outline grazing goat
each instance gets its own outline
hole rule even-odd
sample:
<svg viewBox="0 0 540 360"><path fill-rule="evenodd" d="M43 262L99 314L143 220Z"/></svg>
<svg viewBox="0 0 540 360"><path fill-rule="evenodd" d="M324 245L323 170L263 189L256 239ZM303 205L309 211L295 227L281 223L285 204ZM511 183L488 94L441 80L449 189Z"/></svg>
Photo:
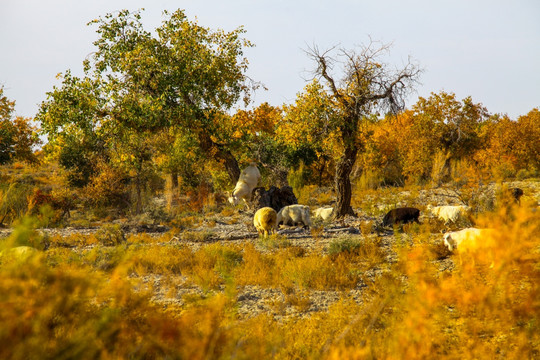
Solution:
<svg viewBox="0 0 540 360"><path fill-rule="evenodd" d="M523 196L524 193L522 189L517 187L515 188L510 188L509 190L512 196L517 204L520 204L520 200L521 196Z"/></svg>
<svg viewBox="0 0 540 360"><path fill-rule="evenodd" d="M265 237L274 232L277 226L276 218L277 220L277 214L275 210L269 207L264 207L256 211L254 216L253 223L259 234Z"/></svg>
<svg viewBox="0 0 540 360"><path fill-rule="evenodd" d="M462 230L446 233L444 236L444 244L451 252L459 248L461 250L472 249L484 246L491 242L494 231L493 229L466 228ZM479 242L481 239L482 243Z"/></svg>
<svg viewBox="0 0 540 360"><path fill-rule="evenodd" d="M428 205L427 208L431 213L435 215L446 223L450 222L455 223L460 219L465 218L470 211L470 207L466 206L459 205L455 206L434 206Z"/></svg>
<svg viewBox="0 0 540 360"><path fill-rule="evenodd" d="M413 222L419 223L420 210L416 208L408 207L401 207L403 208L398 208L390 210L383 218L382 222L383 226L388 226L396 224L403 224Z"/></svg>
<svg viewBox="0 0 540 360"><path fill-rule="evenodd" d="M317 217L318 217L325 221L331 218L333 211L333 207L328 207L324 208L319 208L314 211L314 216Z"/></svg>
<svg viewBox="0 0 540 360"><path fill-rule="evenodd" d="M277 226L281 223L285 225L291 223L295 226L301 223L306 227L310 228L311 224L310 215L310 210L308 206L295 204L283 207L277 214Z"/></svg>
<svg viewBox="0 0 540 360"><path fill-rule="evenodd" d="M241 174L233 191L232 196L229 197L228 200L232 205L237 205L241 198L249 209L249 204L248 202L251 198L252 191L256 187L259 180L261 176L259 171L256 165L253 161L249 166L244 169Z"/></svg>

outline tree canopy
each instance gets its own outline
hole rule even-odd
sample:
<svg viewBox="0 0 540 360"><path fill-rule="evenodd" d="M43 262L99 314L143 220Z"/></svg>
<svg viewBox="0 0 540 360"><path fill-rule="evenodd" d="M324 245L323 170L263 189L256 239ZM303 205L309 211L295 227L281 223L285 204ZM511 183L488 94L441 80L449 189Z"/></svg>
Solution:
<svg viewBox="0 0 540 360"><path fill-rule="evenodd" d="M167 132L190 134L202 152L224 164L231 178L235 182L239 172L237 161L227 147L227 143L218 143L213 134L220 130L215 119L241 100L247 103L254 83L246 76L247 61L243 56L244 49L253 45L242 37L245 31L241 27L230 32L208 29L188 20L183 11L165 12L163 24L152 32L143 29L141 13L123 10L116 14L109 14L88 24L97 26L99 37L94 43L96 50L91 57L84 61L84 76L80 78L72 75L71 70L59 75L62 83L47 94L47 100L42 103L37 118L41 121L43 131L48 137L48 150L58 155L63 166L73 171L73 183L83 185L88 183L99 162L116 164L132 174L135 183L146 172L153 154L163 157L176 140L162 135ZM168 147L151 140L154 135L172 143ZM170 160L165 168L175 174L177 161Z"/></svg>

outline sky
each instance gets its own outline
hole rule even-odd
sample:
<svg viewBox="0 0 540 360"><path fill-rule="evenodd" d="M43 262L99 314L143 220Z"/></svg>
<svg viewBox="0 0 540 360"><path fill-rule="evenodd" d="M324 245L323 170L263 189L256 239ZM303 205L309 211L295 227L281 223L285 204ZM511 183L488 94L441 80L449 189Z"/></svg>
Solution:
<svg viewBox="0 0 540 360"><path fill-rule="evenodd" d="M96 26L87 26L88 21L122 9L137 10L143 8L142 21L148 32L159 26L164 19L163 10L183 9L189 19L205 27L230 31L241 26L246 30L245 37L256 45L244 52L249 62L248 76L264 84L268 91L257 90L252 107L264 102L277 106L293 102L309 81L315 65L305 52L309 47L317 46L321 51L336 46L349 50L368 44L370 39L392 45L386 63L397 68L403 67L410 57L424 70L415 94L408 99L407 106L411 107L419 98L443 91L456 94L458 101L470 96L475 103L481 103L491 113L507 114L514 119L540 106L540 1L536 0L323 0L300 1L290 0L175 0L96 0L88 1L66 0L0 0L0 85L9 99L16 101L15 112L18 116L33 117L54 86L60 84L55 75L69 69L75 76L83 76L82 63L95 49L92 43L97 39Z"/></svg>

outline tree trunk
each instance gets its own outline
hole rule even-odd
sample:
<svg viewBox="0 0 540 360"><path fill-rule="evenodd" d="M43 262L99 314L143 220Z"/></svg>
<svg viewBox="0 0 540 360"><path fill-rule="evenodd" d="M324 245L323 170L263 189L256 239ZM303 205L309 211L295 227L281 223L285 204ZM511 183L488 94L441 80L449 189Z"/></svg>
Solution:
<svg viewBox="0 0 540 360"><path fill-rule="evenodd" d="M447 153L445 157L445 161L443 167L443 172L441 177L442 183L450 181L451 177L451 164L452 156L449 150Z"/></svg>
<svg viewBox="0 0 540 360"><path fill-rule="evenodd" d="M140 176L138 173L135 181L136 187L136 208L135 210L137 215L142 213L142 195L141 186L142 188Z"/></svg>
<svg viewBox="0 0 540 360"><path fill-rule="evenodd" d="M171 190L173 191L177 190L179 185L178 180L178 172L175 168L174 170L172 170L170 175L171 181Z"/></svg>
<svg viewBox="0 0 540 360"><path fill-rule="evenodd" d="M203 131L199 131L198 137L202 150L208 154L213 154L214 159L219 162L223 163L231 181L231 183L236 184L241 172L237 161L230 151L224 149L222 145L216 143L212 140L207 132Z"/></svg>
<svg viewBox="0 0 540 360"><path fill-rule="evenodd" d="M226 170L233 185L238 181L241 172L237 161L229 150L219 150L215 156L216 160L223 162Z"/></svg>
<svg viewBox="0 0 540 360"><path fill-rule="evenodd" d="M323 157L322 162L320 165L318 177L318 186L321 187L322 185L322 179L323 173L325 169L326 165L326 158L325 160Z"/></svg>
<svg viewBox="0 0 540 360"><path fill-rule="evenodd" d="M335 187L336 191L337 201L334 211L334 218L342 218L347 215L356 216L351 206L352 188L350 180L350 176L355 162L358 150L356 146L352 145L347 147L343 155L336 164Z"/></svg>

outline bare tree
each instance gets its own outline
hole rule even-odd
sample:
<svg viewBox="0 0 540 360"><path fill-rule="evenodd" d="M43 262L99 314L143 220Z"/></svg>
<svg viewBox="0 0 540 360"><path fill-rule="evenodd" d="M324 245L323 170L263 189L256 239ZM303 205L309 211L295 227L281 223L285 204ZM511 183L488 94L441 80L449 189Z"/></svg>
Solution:
<svg viewBox="0 0 540 360"><path fill-rule="evenodd" d="M361 125L368 117L376 112L400 112L405 106L405 98L410 94L418 80L421 71L417 65L412 63L410 58L402 69L394 69L381 61L383 56L389 52L390 45L370 41L367 46L360 46L358 50L339 49L335 47L323 52L316 47L310 48L306 52L317 64L315 76L322 79L340 115L338 127L343 148L343 152L336 165L335 184L337 199L334 216L338 218L348 215L355 215L351 205L352 187L351 189L350 175L359 151L363 148L360 138ZM338 82L335 73L342 74ZM330 54L337 53L335 57Z"/></svg>

